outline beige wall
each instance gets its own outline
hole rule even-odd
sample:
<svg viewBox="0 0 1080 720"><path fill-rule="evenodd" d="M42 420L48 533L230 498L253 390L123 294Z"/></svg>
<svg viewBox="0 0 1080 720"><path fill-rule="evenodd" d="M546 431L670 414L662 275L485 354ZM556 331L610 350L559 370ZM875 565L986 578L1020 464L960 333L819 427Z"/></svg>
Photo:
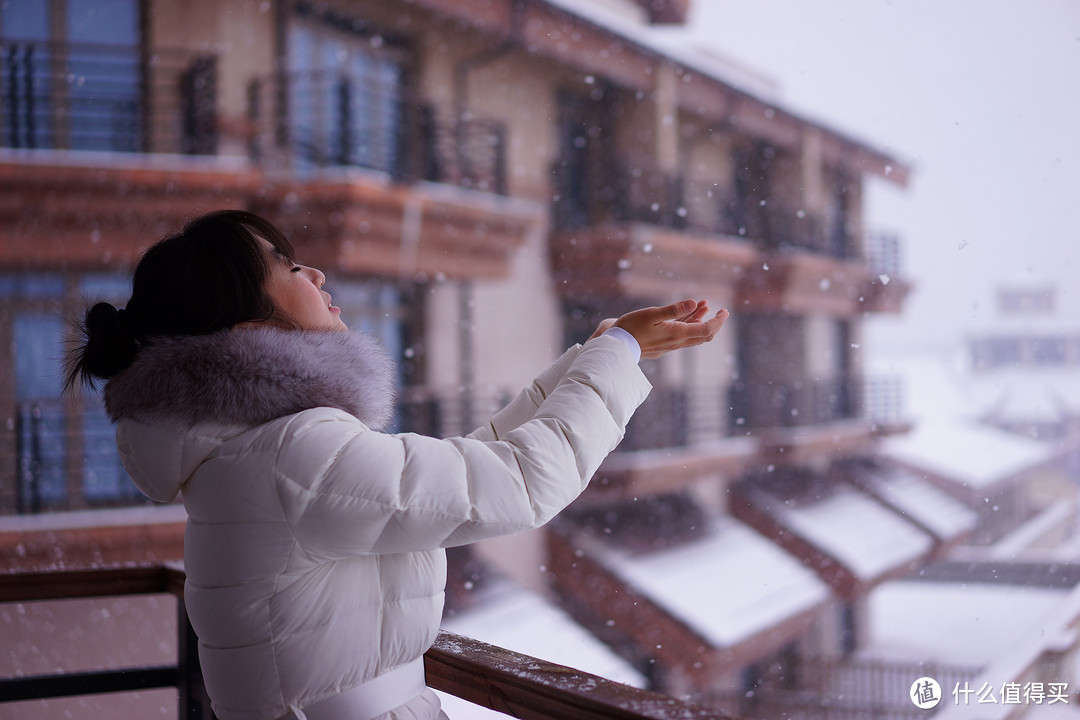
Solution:
<svg viewBox="0 0 1080 720"><path fill-rule="evenodd" d="M710 132L708 127L684 118L682 124L692 129L690 139L684 142L682 166L688 218L695 224L715 227L720 218L720 207L733 191L735 169L732 155L733 149L730 135L722 132Z"/></svg>
<svg viewBox="0 0 1080 720"><path fill-rule="evenodd" d="M192 0L188 2L168 2L157 0L149 13L151 45L163 47L179 47L218 54L217 76L220 126L222 130L219 153L223 155L247 155L246 139L241 129L246 121L248 106L248 85L255 77L268 77L275 64L274 30L272 4L249 0Z"/></svg>
<svg viewBox="0 0 1080 720"><path fill-rule="evenodd" d="M839 346L839 332L837 323L834 317L819 314L807 315L805 326L806 336L806 355L805 360L807 371L807 376L811 379L815 378L830 379L836 376L839 359L837 350Z"/></svg>

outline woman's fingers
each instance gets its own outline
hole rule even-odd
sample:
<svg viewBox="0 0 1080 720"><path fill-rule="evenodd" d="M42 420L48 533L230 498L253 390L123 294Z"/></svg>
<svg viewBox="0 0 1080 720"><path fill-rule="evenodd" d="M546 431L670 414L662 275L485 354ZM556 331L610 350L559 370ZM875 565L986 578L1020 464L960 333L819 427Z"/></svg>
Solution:
<svg viewBox="0 0 1080 720"><path fill-rule="evenodd" d="M682 322L697 322L707 314L709 308L707 301L697 301L695 308L692 311L677 319Z"/></svg>
<svg viewBox="0 0 1080 720"><path fill-rule="evenodd" d="M712 340L728 316L727 310L721 310L708 320L704 319L708 311L707 301L683 300L666 306L647 308L631 312L619 318L615 324L630 332L638 342L642 351L642 357L655 358L673 350L701 344Z"/></svg>

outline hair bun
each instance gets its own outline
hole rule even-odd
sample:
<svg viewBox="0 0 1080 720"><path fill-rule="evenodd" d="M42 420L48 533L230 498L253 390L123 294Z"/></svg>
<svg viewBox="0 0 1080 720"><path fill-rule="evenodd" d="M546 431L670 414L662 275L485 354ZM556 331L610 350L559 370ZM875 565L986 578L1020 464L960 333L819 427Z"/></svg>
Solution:
<svg viewBox="0 0 1080 720"><path fill-rule="evenodd" d="M129 366L133 361L139 349L139 345L124 316L124 312L105 302L99 302L90 308L85 318L86 345L83 363L86 372L96 377L106 379L110 378Z"/></svg>

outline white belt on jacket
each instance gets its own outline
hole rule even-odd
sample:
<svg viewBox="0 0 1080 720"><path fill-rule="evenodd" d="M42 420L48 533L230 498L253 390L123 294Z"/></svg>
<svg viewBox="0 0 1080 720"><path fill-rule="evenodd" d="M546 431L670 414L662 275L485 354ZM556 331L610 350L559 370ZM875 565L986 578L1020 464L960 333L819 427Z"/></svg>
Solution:
<svg viewBox="0 0 1080 720"><path fill-rule="evenodd" d="M294 720L369 720L407 703L426 689L426 683L423 656L373 679L326 699L303 708L290 706L291 716Z"/></svg>

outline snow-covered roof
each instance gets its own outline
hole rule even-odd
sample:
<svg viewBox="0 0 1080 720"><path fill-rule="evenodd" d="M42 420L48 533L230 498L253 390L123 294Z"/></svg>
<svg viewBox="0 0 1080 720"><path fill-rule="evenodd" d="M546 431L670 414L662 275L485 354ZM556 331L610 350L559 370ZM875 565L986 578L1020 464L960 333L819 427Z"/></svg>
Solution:
<svg viewBox="0 0 1080 720"><path fill-rule="evenodd" d="M1080 413L1080 368L1074 367L1034 367L1010 368L973 373L968 382L976 396L984 399L981 415L991 414L996 420L1022 422L1054 422L1063 420L1065 416Z"/></svg>
<svg viewBox="0 0 1080 720"><path fill-rule="evenodd" d="M882 659L932 661L947 663L982 666L1002 656L1027 637L1036 636L1044 629L1043 623L1070 595L1066 590L1007 585L918 581L889 581L875 588L869 596L869 638L861 654ZM1012 679L1003 677L998 682Z"/></svg>
<svg viewBox="0 0 1080 720"><path fill-rule="evenodd" d="M874 472L864 479L865 489L930 533L939 540L948 541L975 529L979 517L976 512L910 471L903 468L887 468Z"/></svg>
<svg viewBox="0 0 1080 720"><path fill-rule="evenodd" d="M866 368L867 373L872 376L898 376L902 378L906 393L905 411L916 425L929 419L942 418L953 420L974 420L981 416L986 399L976 395L970 385L970 372L965 351L953 351L948 353L927 352L923 353L895 354L888 357L871 357Z"/></svg>
<svg viewBox="0 0 1080 720"><path fill-rule="evenodd" d="M990 491L997 485L1052 459L1056 451L1047 444L975 422L945 418L926 418L919 421L910 433L886 439L881 445L881 454L910 466L917 467L944 479L977 491Z"/></svg>
<svg viewBox="0 0 1080 720"><path fill-rule="evenodd" d="M985 550L985 556L991 558L1016 559L1033 549L1039 551L1048 549L1052 551L1069 550L1068 545L1056 541L1062 530L1073 526L1076 516L1076 500L1071 498L1056 501L1048 505L1028 520Z"/></svg>
<svg viewBox="0 0 1080 720"><path fill-rule="evenodd" d="M822 499L802 504L790 505L776 501L768 510L775 519L798 536L845 567L859 580L872 581L895 569L920 558L932 549L933 541L928 535L862 492L841 486Z"/></svg>
<svg viewBox="0 0 1080 720"><path fill-rule="evenodd" d="M751 529L730 518L717 519L708 536L676 546L642 554L632 554L606 545L590 549L607 568L641 593L685 623L718 648L734 647L758 633L820 605L828 599L829 591L826 585L793 557Z"/></svg>
<svg viewBox="0 0 1080 720"><path fill-rule="evenodd" d="M1021 378L1050 378L1048 374L1024 372L999 376L1002 380L995 380L998 374L972 375L963 354L946 354L928 353L874 359L868 369L869 373L901 375L907 390L907 408L914 425L912 432L884 440L880 448L881 454L949 481L978 490L988 490L998 483L1051 459L1056 451L1047 444L990 426L981 421L999 399L1003 386L994 386L1010 377L1016 380L1017 395L1024 395L1022 388L1033 388ZM1076 387L1075 399L1080 404L1080 381L1069 381L1059 387Z"/></svg>
<svg viewBox="0 0 1080 720"><path fill-rule="evenodd" d="M540 595L507 581L498 581L494 589L486 589L478 606L445 619L443 629L508 649L640 688L646 687L647 681L636 669L579 625L565 612Z"/></svg>
<svg viewBox="0 0 1080 720"><path fill-rule="evenodd" d="M609 7L578 0L544 0L549 4L630 41L634 44L675 61L684 66L736 89L749 93L772 104L777 100L778 87L776 82L715 53L707 52L687 44L685 31L663 29L637 21L633 16L620 13Z"/></svg>

